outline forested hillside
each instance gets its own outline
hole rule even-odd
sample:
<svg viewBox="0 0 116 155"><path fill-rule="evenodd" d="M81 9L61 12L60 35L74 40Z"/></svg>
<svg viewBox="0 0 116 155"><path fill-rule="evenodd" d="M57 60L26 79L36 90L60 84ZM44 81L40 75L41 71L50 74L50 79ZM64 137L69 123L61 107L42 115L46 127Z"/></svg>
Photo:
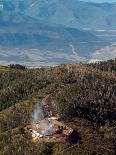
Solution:
<svg viewBox="0 0 116 155"><path fill-rule="evenodd" d="M116 69L116 59L113 60L110 60L102 62L96 63L87 64L88 67L90 67L90 66L98 70L110 72L114 72L115 75Z"/></svg>
<svg viewBox="0 0 116 155"><path fill-rule="evenodd" d="M55 67L35 69L4 67L0 67L0 135L0 154L7 155L45 155L72 155L70 154L77 155L104 155L115 154L116 138L116 70L116 59L111 61L89 64L74 64L60 65ZM80 141L75 145L70 144L68 141L65 143L49 143L41 142L33 143L31 140L31 134L24 132L24 127L30 123L31 119L31 114L34 108L37 103L41 103L42 99L44 99L47 95L57 90L53 97L53 101L60 119L77 131L78 131L81 137Z"/></svg>

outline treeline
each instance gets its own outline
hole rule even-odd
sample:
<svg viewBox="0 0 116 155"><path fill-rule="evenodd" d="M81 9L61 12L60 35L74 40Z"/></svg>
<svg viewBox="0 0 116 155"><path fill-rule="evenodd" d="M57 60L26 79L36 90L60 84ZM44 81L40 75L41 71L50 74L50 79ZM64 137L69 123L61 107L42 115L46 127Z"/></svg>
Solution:
<svg viewBox="0 0 116 155"><path fill-rule="evenodd" d="M87 64L88 67L92 67L98 70L112 72L116 72L116 58L113 60L111 60L100 62Z"/></svg>
<svg viewBox="0 0 116 155"><path fill-rule="evenodd" d="M16 69L25 70L28 68L26 66L18 64L11 64L8 66L12 69Z"/></svg>

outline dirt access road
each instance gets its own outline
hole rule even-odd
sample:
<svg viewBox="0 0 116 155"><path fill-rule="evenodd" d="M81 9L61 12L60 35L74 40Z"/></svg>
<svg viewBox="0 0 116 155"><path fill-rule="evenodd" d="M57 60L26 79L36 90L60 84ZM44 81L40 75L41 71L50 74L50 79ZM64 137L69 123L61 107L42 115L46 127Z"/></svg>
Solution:
<svg viewBox="0 0 116 155"><path fill-rule="evenodd" d="M45 115L45 117L54 116L58 115L57 114L57 109L56 105L53 100L53 96L54 98L56 94L59 93L64 86L59 86L53 93L49 94L42 100L42 104Z"/></svg>

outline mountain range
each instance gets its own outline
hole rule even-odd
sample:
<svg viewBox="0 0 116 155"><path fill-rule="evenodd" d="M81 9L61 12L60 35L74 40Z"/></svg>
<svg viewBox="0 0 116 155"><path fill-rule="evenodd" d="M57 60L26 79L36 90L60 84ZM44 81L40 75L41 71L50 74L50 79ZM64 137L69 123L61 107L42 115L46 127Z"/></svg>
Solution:
<svg viewBox="0 0 116 155"><path fill-rule="evenodd" d="M42 55L43 59L37 59L38 64L52 64L52 62L56 63L69 63L82 61L86 61L89 59L91 59L94 52L104 48L115 43L116 41L116 30L115 32L116 24L116 3L110 3L112 4L104 3L100 4L94 3L84 2L76 0L69 1L69 0L14 0L0 0L0 62L14 62L18 61L22 63L22 62L26 61L29 65L32 61L32 58L28 57L24 52L29 53L35 57ZM46 58L46 62L42 60ZM36 51L33 54L33 50ZM49 60L49 54L51 55ZM21 51L21 55L19 54Z"/></svg>
<svg viewBox="0 0 116 155"><path fill-rule="evenodd" d="M73 1L67 0L57 0L45 1L41 0L36 3L36 1L34 6L34 4L24 11L25 13L26 14L30 16L40 20L44 22L55 24L60 24L64 26L73 27L71 28L90 29L94 30L99 29L105 29L107 30L116 29L116 3L112 4L108 4L106 3L100 4L88 3L76 0L71 0Z"/></svg>
<svg viewBox="0 0 116 155"><path fill-rule="evenodd" d="M53 25L55 24L60 25L67 27L77 28L84 29L90 29L94 30L99 29L103 29L107 30L116 29L116 3L100 3L102 4L96 3L84 2L77 0L71 0L73 1L67 0L19 0L1 0L0 3L3 7L3 12L7 14L16 13L22 13L26 15L48 24Z"/></svg>

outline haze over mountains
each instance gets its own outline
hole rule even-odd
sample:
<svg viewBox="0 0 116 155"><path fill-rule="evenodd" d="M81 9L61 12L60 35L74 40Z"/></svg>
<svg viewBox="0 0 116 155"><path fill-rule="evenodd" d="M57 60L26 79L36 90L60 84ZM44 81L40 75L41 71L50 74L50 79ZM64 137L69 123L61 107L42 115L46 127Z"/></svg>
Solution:
<svg viewBox="0 0 116 155"><path fill-rule="evenodd" d="M39 0L0 0L0 63L6 64L13 62L25 63L26 64L45 65L61 63L69 63L83 61L87 61L92 58L94 52L104 48L106 46L113 45L116 41L116 3L110 3L112 4L104 3L100 4L94 3L84 2L76 0ZM115 54L110 56L111 57L115 57Z"/></svg>

